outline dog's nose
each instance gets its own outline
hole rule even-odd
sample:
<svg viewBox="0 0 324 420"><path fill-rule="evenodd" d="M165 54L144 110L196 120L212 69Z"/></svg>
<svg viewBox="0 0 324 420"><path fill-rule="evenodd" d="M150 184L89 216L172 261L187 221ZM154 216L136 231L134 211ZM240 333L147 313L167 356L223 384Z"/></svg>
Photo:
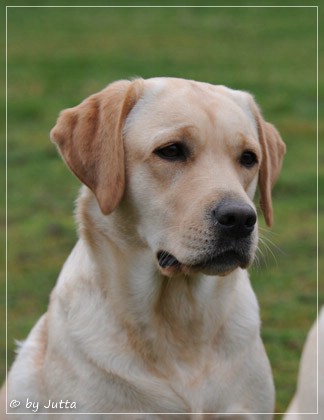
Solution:
<svg viewBox="0 0 324 420"><path fill-rule="evenodd" d="M224 233L236 238L240 238L245 237L251 234L253 230L257 220L256 214L254 210L249 204L245 203L230 201L220 203L217 207L213 209L212 213L214 222L216 222L219 229Z"/></svg>

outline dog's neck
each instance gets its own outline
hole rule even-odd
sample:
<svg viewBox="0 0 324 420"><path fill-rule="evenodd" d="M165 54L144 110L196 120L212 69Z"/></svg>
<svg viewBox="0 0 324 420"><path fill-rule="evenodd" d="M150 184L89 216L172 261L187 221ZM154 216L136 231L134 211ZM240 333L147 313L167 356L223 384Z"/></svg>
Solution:
<svg viewBox="0 0 324 420"><path fill-rule="evenodd" d="M97 206L91 195L83 194L78 205L79 234L85 244L97 271L96 280L113 309L117 321L128 335L129 344L147 361L151 361L152 365L166 366L171 360L189 361L193 357L198 358L201 351L214 345L235 302L235 290L237 286L238 269L227 277L214 277L201 274L189 275L180 274L170 278L162 275L158 268L156 259L151 250L128 232L121 231L121 227L118 221L118 215L104 216L98 213ZM92 223L95 216L96 222Z"/></svg>

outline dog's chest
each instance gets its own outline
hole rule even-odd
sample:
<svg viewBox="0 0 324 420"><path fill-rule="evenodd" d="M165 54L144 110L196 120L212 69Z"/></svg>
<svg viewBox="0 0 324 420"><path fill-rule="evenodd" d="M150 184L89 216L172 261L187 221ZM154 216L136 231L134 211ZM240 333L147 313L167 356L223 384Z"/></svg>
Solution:
<svg viewBox="0 0 324 420"><path fill-rule="evenodd" d="M156 401L156 406L148 410L152 412L195 413L210 413L241 412L240 405L236 397L236 386L234 377L229 373L231 369L226 363L219 363L216 356L209 355L199 366L188 366L179 364L175 373L169 377L158 379L152 375L151 381L148 381L146 389L144 393L151 402ZM146 412L150 407L142 407Z"/></svg>

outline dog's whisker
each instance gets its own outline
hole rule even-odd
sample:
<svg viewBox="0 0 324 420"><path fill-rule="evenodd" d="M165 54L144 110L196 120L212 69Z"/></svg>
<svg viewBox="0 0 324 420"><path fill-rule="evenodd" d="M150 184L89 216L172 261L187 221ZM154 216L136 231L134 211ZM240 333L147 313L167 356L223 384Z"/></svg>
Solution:
<svg viewBox="0 0 324 420"><path fill-rule="evenodd" d="M268 266L267 258L266 257L260 246L258 244L255 256L255 259L256 257L259 265L259 268L263 267L262 266L261 262L263 261L266 267Z"/></svg>
<svg viewBox="0 0 324 420"><path fill-rule="evenodd" d="M276 232L273 230L268 229L270 228L266 228L264 227L258 226L258 228L261 234L266 234L271 236L275 236L278 237L279 235L280 234Z"/></svg>
<svg viewBox="0 0 324 420"><path fill-rule="evenodd" d="M254 268L257 270L259 270L261 267L260 258L258 254L259 250L257 247L257 250L255 254L252 266Z"/></svg>
<svg viewBox="0 0 324 420"><path fill-rule="evenodd" d="M272 250L271 248L266 242L263 238L259 238L259 240L262 246L264 247L265 251L272 256L275 263L278 264L277 258L275 254Z"/></svg>
<svg viewBox="0 0 324 420"><path fill-rule="evenodd" d="M276 250L277 251L282 254L285 254L284 250L281 248L276 244L269 238L262 235L261 237L264 242L264 243L268 242L270 247L271 246L275 248Z"/></svg>

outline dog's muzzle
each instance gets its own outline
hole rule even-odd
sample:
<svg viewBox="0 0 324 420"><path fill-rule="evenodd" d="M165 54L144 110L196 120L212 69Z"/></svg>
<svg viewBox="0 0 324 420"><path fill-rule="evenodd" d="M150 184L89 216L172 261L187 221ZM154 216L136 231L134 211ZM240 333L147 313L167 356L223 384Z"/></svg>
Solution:
<svg viewBox="0 0 324 420"><path fill-rule="evenodd" d="M163 274L170 275L180 272L186 273L197 272L201 272L208 275L226 275L238 267L247 268L252 261L253 257L251 250L253 241L252 236L256 226L257 218L255 211L249 204L233 200L225 200L221 202L208 213L210 231L208 231L208 239L203 240L202 250L197 252L189 258L182 260L178 259L175 255L165 250L160 250L157 254L157 258L159 266ZM197 238L196 245L202 243L201 238Z"/></svg>

